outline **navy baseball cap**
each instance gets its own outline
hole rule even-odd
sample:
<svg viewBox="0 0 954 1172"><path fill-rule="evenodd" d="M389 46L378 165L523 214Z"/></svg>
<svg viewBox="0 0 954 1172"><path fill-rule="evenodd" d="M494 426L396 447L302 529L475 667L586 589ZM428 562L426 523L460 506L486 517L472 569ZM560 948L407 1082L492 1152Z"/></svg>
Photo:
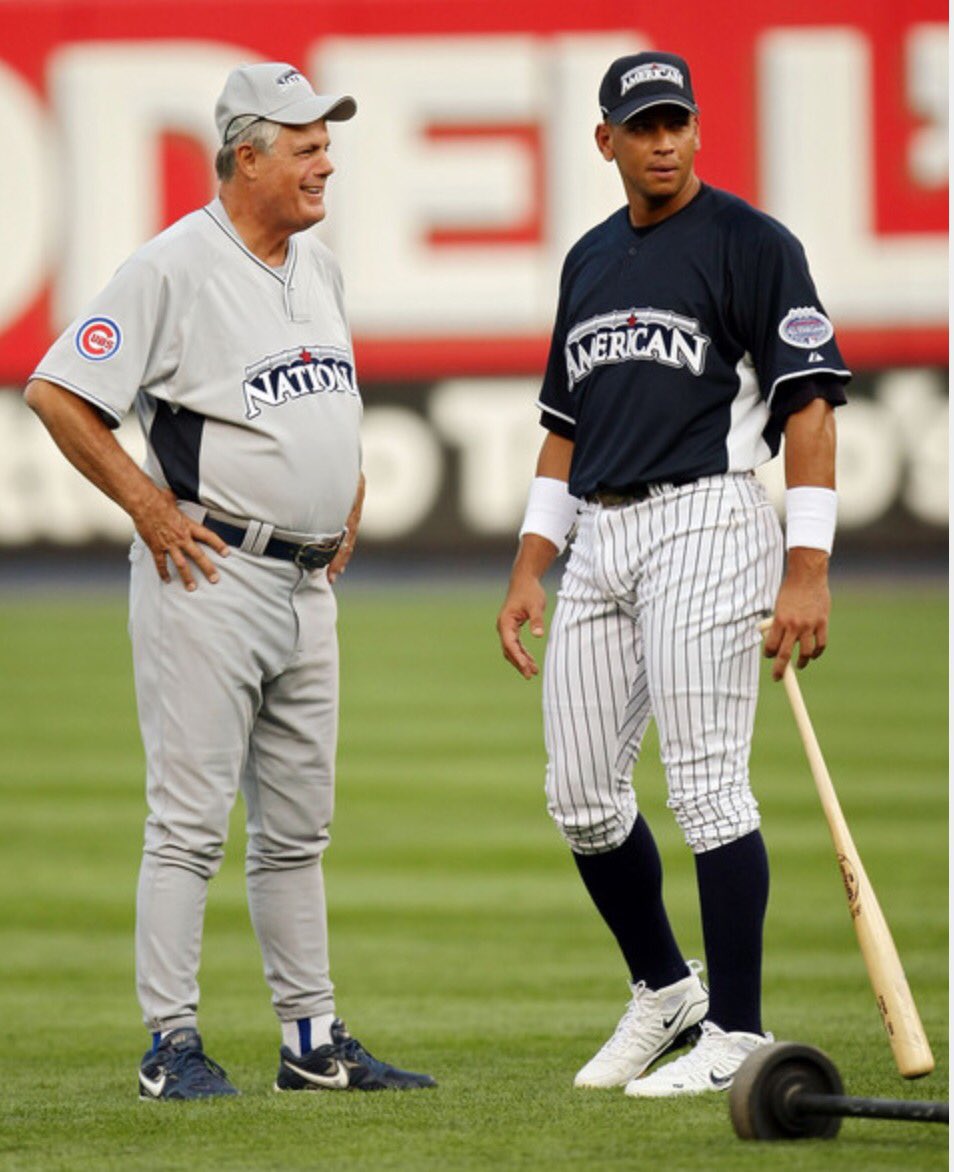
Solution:
<svg viewBox="0 0 954 1172"><path fill-rule="evenodd" d="M618 58L608 69L600 85L599 103L605 121L620 125L639 112L653 106L664 104L676 104L694 113L698 112L692 89L689 67L683 58L674 54L654 51L648 51Z"/></svg>

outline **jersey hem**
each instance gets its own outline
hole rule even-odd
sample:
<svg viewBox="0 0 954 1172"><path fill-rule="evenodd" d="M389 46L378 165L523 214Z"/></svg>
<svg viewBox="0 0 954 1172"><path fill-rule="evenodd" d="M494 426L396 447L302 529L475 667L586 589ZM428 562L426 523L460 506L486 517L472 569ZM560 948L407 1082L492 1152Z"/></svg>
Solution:
<svg viewBox="0 0 954 1172"><path fill-rule="evenodd" d="M574 426L577 424L577 420L537 400L535 406L543 412L554 416Z"/></svg>
<svg viewBox="0 0 954 1172"><path fill-rule="evenodd" d="M38 369L31 374L29 381L40 379L61 387L83 399L114 420L116 428L122 423L123 415L117 413L115 409L84 389L71 383L62 377Z"/></svg>
<svg viewBox="0 0 954 1172"><path fill-rule="evenodd" d="M779 376L773 383L766 400L767 405L771 408L776 390L781 383L794 379L812 377L821 374L828 374L847 379L852 377L851 371L844 369L839 369L828 367L818 367L808 371L799 371Z"/></svg>

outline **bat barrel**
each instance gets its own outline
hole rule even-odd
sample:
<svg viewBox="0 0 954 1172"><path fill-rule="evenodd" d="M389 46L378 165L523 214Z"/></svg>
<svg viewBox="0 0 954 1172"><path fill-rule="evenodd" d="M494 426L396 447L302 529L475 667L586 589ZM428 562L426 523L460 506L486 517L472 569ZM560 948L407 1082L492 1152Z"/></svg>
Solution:
<svg viewBox="0 0 954 1172"><path fill-rule="evenodd" d="M855 846L819 745L792 666L787 663L783 675L783 682L832 838L845 887L851 917L897 1068L905 1079L922 1077L934 1070L934 1059L889 928ZM764 633L772 624L767 621L759 625Z"/></svg>

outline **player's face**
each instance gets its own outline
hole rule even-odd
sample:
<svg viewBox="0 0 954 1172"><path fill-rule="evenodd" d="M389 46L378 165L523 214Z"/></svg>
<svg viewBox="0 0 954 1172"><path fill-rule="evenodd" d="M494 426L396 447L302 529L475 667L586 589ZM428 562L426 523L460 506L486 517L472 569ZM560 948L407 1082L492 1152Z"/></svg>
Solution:
<svg viewBox="0 0 954 1172"><path fill-rule="evenodd" d="M293 232L301 231L321 221L327 214L324 199L327 182L334 169L328 154L330 139L325 122L320 120L302 127L283 126L270 152L258 156L258 186L259 203L276 227Z"/></svg>
<svg viewBox="0 0 954 1172"><path fill-rule="evenodd" d="M700 145L698 117L683 108L672 104L649 108L620 125L601 123L596 132L597 144L605 159L615 161L631 203L636 202L649 208L676 210L686 196L690 198L696 187L693 167L695 154Z"/></svg>

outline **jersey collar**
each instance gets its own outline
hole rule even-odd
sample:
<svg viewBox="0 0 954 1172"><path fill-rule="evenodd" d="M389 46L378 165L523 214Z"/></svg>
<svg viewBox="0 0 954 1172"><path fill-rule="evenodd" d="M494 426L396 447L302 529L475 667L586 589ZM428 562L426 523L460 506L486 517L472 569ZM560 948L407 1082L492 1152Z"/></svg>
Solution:
<svg viewBox="0 0 954 1172"><path fill-rule="evenodd" d="M287 286L291 285L297 258L297 248L294 236L288 237L286 262L280 271L268 265L248 249L235 229L221 200L216 197L202 209L248 258L282 284Z"/></svg>

